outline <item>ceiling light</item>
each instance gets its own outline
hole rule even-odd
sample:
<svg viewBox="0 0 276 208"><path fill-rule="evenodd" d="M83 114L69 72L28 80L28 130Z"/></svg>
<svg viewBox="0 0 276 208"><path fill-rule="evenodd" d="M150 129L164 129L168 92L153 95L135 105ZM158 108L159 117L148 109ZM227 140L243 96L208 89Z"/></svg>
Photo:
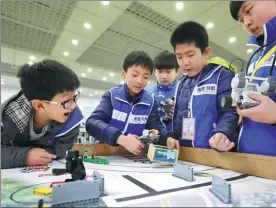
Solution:
<svg viewBox="0 0 276 208"><path fill-rule="evenodd" d="M63 54L65 56L69 56L69 52L68 51L64 51Z"/></svg>
<svg viewBox="0 0 276 208"><path fill-rule="evenodd" d="M30 66L34 64L34 62L32 61L28 61L28 65L30 65Z"/></svg>
<svg viewBox="0 0 276 208"><path fill-rule="evenodd" d="M1 85L4 85L5 83L1 81Z"/></svg>
<svg viewBox="0 0 276 208"><path fill-rule="evenodd" d="M108 78L104 77L103 76L102 81L106 81L107 79Z"/></svg>
<svg viewBox="0 0 276 208"><path fill-rule="evenodd" d="M86 74L85 73L81 73L82 78L83 77L86 77Z"/></svg>
<svg viewBox="0 0 276 208"><path fill-rule="evenodd" d="M91 27L92 27L90 23L86 22L84 24L84 28L87 29L91 29Z"/></svg>
<svg viewBox="0 0 276 208"><path fill-rule="evenodd" d="M77 45L79 44L79 41L75 39L73 39L72 42L72 44Z"/></svg>
<svg viewBox="0 0 276 208"><path fill-rule="evenodd" d="M90 92L89 96L93 96L92 92L91 94Z"/></svg>
<svg viewBox="0 0 276 208"><path fill-rule="evenodd" d="M229 40L230 43L234 43L236 41L236 37L230 37Z"/></svg>
<svg viewBox="0 0 276 208"><path fill-rule="evenodd" d="M83 92L83 89L81 88L80 87L79 92Z"/></svg>
<svg viewBox="0 0 276 208"><path fill-rule="evenodd" d="M122 81L121 80L120 84L124 84L126 82Z"/></svg>
<svg viewBox="0 0 276 208"><path fill-rule="evenodd" d="M102 5L106 6L110 4L110 1L101 1Z"/></svg>
<svg viewBox="0 0 276 208"><path fill-rule="evenodd" d="M87 69L88 72L92 72L92 69L90 68Z"/></svg>
<svg viewBox="0 0 276 208"><path fill-rule="evenodd" d="M29 57L29 60L33 61L36 60L36 57L32 55Z"/></svg>
<svg viewBox="0 0 276 208"><path fill-rule="evenodd" d="M253 52L253 49L249 48L251 49L247 49L247 54L249 54Z"/></svg>
<svg viewBox="0 0 276 208"><path fill-rule="evenodd" d="M116 75L113 73L108 74L112 77L114 77Z"/></svg>
<svg viewBox="0 0 276 208"><path fill-rule="evenodd" d="M175 4L175 8L179 11L180 11L184 8L184 4L182 2L178 2Z"/></svg>
<svg viewBox="0 0 276 208"><path fill-rule="evenodd" d="M1 76L1 81L3 81L3 78Z"/></svg>
<svg viewBox="0 0 276 208"><path fill-rule="evenodd" d="M95 92L96 96L98 93L96 90Z"/></svg>
<svg viewBox="0 0 276 208"><path fill-rule="evenodd" d="M206 28L208 29L212 29L214 27L214 23L213 22L209 22L208 24L207 22Z"/></svg>

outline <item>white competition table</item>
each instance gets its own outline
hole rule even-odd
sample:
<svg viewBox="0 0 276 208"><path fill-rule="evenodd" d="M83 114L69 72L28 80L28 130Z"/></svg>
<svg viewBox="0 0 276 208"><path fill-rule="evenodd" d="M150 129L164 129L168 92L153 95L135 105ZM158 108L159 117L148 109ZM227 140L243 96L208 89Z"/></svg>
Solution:
<svg viewBox="0 0 276 208"><path fill-rule="evenodd" d="M84 163L86 168L87 175L92 175L94 169L104 175L105 181L105 186L108 196L103 197L97 204L90 204L85 206L130 207L152 206L157 207L195 206L199 207L220 206L236 207L245 206L249 207L256 206L263 207L276 206L276 180L265 179L231 171L187 162L179 161L181 163L192 165L195 172L199 171L208 173L219 176L225 179L228 179L232 187L232 204L224 204L209 191L211 184L212 176L203 177L195 176L195 182L189 182L172 176L172 165L167 165L158 163L146 164L139 162L135 162L122 156L103 156L111 163L108 165L104 165L88 163ZM68 174L59 176L51 176L52 168L65 168L65 160L54 161L50 169L45 172L40 172L24 173L20 172L21 168L1 170L1 205L6 206L19 207L26 206L33 207L41 197L50 205L51 197L43 197L32 194L35 188L49 186L51 182L64 180L71 177ZM76 192L81 192L81 190L76 190Z"/></svg>

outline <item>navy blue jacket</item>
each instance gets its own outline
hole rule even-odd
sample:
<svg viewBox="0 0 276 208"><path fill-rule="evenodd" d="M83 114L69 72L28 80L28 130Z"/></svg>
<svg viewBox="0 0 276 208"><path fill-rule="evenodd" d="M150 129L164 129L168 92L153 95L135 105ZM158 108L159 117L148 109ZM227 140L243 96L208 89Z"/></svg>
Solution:
<svg viewBox="0 0 276 208"><path fill-rule="evenodd" d="M244 117L242 121L242 126L241 131L239 136L239 140L238 151L243 153L256 154L266 155L271 156L276 156L276 125L267 124L267 123L256 122L250 119L251 118ZM276 46L276 16L264 25L264 34L263 43L261 44L257 38L253 36L250 39L248 45L258 46L256 47L267 46L260 50L252 59L248 71L248 75L251 76L252 72L255 68L260 59L266 55L272 48ZM254 77L262 78L266 78L270 76L276 77L276 53L274 52L262 65L255 74ZM269 97L276 102L276 93L274 93ZM260 85L262 81L254 80L252 81Z"/></svg>
<svg viewBox="0 0 276 208"><path fill-rule="evenodd" d="M223 96L231 94L231 81L234 75L230 70L215 64L208 64L203 69L199 76L193 77L185 77L179 82L176 91L176 97L173 120L173 128L175 135L180 140L180 144L184 146L191 146L203 148L210 148L209 139L216 133L223 133L232 141L236 143L238 135L238 116L235 108L227 109L222 109L220 104ZM188 102L192 103L192 117L196 118L195 137L194 141L182 139L182 135L183 117L188 117ZM191 99L192 93L194 94L192 102ZM197 86L196 90L193 89Z"/></svg>
<svg viewBox="0 0 276 208"><path fill-rule="evenodd" d="M100 103L92 113L86 122L86 129L89 134L101 142L114 146L116 145L118 137L123 134L123 130L121 130L109 124L109 123L112 118L113 108L111 96L111 92L107 91L102 97L102 99ZM154 103L152 109L148 117L146 124L145 129L157 129L160 133L160 144L165 145L166 143L166 139L169 135L162 123L158 111L158 107L156 102L153 98ZM132 106L139 102L145 92L149 95L144 89L139 95L134 97L130 96L126 87L124 84L125 96L123 99L128 101ZM118 90L120 90L122 86L118 86ZM130 129L127 133L132 133ZM132 132L135 132L134 128ZM136 135L141 136L142 135Z"/></svg>
<svg viewBox="0 0 276 208"><path fill-rule="evenodd" d="M175 80L173 83L167 86L159 84L158 84L146 90L153 96L154 96L157 101L159 113L162 121L166 127L166 128L168 131L172 131L172 120L164 120L165 115L164 108L162 108L161 103L162 100L171 99L175 96L175 90L177 84Z"/></svg>

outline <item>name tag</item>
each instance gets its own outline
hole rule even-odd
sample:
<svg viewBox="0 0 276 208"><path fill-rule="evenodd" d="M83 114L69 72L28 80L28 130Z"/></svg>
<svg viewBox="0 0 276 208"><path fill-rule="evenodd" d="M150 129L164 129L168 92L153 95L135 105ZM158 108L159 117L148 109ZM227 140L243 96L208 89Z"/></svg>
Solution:
<svg viewBox="0 0 276 208"><path fill-rule="evenodd" d="M217 92L217 85L215 84L205 84L207 85L198 86L196 90L194 95L210 94L215 95Z"/></svg>
<svg viewBox="0 0 276 208"><path fill-rule="evenodd" d="M275 56L275 54L274 54L270 56L268 60L266 60L262 66L262 67L267 66L272 66L273 61ZM275 61L275 63L276 63L276 62Z"/></svg>
<svg viewBox="0 0 276 208"><path fill-rule="evenodd" d="M132 124L146 124L148 119L148 116L140 115L133 115L131 114L129 118L129 123Z"/></svg>
<svg viewBox="0 0 276 208"><path fill-rule="evenodd" d="M195 118L183 118L182 135L182 139L187 140L191 140L192 142L195 138Z"/></svg>
<svg viewBox="0 0 276 208"><path fill-rule="evenodd" d="M112 119L118 120L124 122L125 122L127 117L127 113L126 113L113 109L112 115Z"/></svg>

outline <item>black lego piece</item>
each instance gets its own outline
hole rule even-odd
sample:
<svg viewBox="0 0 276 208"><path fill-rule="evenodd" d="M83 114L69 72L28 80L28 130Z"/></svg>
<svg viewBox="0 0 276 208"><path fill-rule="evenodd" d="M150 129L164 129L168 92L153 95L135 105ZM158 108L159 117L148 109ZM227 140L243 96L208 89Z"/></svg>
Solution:
<svg viewBox="0 0 276 208"><path fill-rule="evenodd" d="M79 152L77 151L68 151L66 158L66 165L65 163L66 168L64 169L54 169L53 168L52 173L56 175L59 174L70 173L72 178L70 179L66 179L65 182L69 182L78 180L82 180L85 179L86 175L85 167L81 158L79 158Z"/></svg>

